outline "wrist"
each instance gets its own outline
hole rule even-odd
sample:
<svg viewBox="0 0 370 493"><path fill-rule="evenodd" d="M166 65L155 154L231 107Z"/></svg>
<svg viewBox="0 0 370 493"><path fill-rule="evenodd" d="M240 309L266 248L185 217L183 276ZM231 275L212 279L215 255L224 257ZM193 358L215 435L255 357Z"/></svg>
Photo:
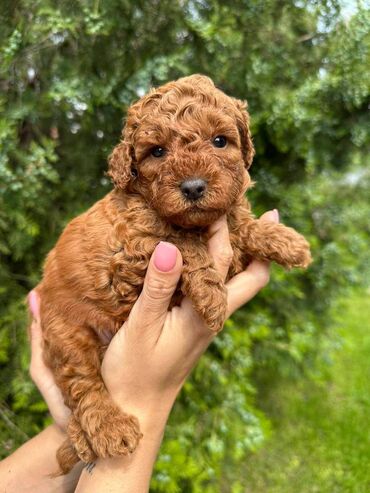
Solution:
<svg viewBox="0 0 370 493"><path fill-rule="evenodd" d="M124 413L134 416L138 419L141 432L146 437L151 437L156 439L163 434L168 418L176 398L176 393L168 394L145 399L140 399L139 403L130 402L124 398L114 399L116 403Z"/></svg>
<svg viewBox="0 0 370 493"><path fill-rule="evenodd" d="M144 437L156 439L158 436L162 436L164 432L174 401L163 403L163 401L156 404L158 405L152 406L148 405L145 409L141 408L136 410L130 410L130 414L136 416L139 422L141 432L142 432Z"/></svg>
<svg viewBox="0 0 370 493"><path fill-rule="evenodd" d="M162 410L158 412L153 411L152 413L135 414L139 421L140 430L143 435L143 440L155 440L162 439L167 423L171 408L165 411Z"/></svg>
<svg viewBox="0 0 370 493"><path fill-rule="evenodd" d="M152 472L157 455L161 445L167 420L171 407L163 407L159 410L155 408L152 413L147 410L143 413L142 408L137 410L125 406L124 412L129 412L138 418L143 435L136 448L131 454L106 458L100 458L96 460L94 467L90 470L84 470L75 493L81 493L86 491L89 493L98 493L102 491L114 491L129 492L133 491L138 492L145 492L149 491L149 485Z"/></svg>

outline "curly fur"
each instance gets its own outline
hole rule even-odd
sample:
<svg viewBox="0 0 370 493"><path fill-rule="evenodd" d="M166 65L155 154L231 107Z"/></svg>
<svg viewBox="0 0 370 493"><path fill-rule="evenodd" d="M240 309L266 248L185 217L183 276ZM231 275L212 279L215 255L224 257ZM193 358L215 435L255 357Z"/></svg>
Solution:
<svg viewBox="0 0 370 493"><path fill-rule="evenodd" d="M184 265L181 281L171 303L177 305L183 296L188 296L211 330L218 331L222 326L226 311L226 288L214 267L207 248L207 227L223 214L227 214L231 242L234 254L228 278L244 270L252 258L275 261L287 268L308 265L310 261L309 247L305 239L292 229L279 224L255 220L244 194L251 182L248 172L254 153L246 104L223 94L206 76L192 75L155 89L130 107L121 140L109 157L109 174L115 186L113 191L68 225L46 260L43 279L37 288L41 298L41 316L45 341L44 360L53 372L66 402L72 413L68 428L68 439L57 453L62 473L67 473L79 459L89 463L98 457L108 457L132 452L142 437L137 419L124 413L110 399L100 374L100 365L109 339L121 326L126 319L142 288L143 280L151 254L159 241L163 240L175 243L182 253ZM178 187L182 180L198 176L207 181L207 192L195 203L185 199ZM211 142L216 135L224 135L228 141L226 148L217 148ZM166 149L166 154L158 159L150 151L159 145Z"/></svg>

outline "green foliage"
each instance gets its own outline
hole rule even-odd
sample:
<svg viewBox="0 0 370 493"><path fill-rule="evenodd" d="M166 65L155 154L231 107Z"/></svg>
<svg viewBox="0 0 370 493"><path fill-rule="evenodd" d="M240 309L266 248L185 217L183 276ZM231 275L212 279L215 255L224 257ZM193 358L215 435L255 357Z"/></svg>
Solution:
<svg viewBox="0 0 370 493"><path fill-rule="evenodd" d="M261 391L259 399L263 408L274 422L275 431L265 448L249 458L244 469L244 474L247 479L245 493L345 493L367 493L370 488L370 469L364 465L370 461L370 417L368 411L370 401L369 362L370 338L368 324L370 313L369 292L351 295L337 306L332 330L341 341L341 348L333 354L328 378L324 380L318 378L314 382L303 379L298 382L290 379L280 380L273 389L269 386Z"/></svg>
<svg viewBox="0 0 370 493"><path fill-rule="evenodd" d="M370 47L370 14L360 1L351 18L343 20L337 0L274 1L217 0L153 1L106 0L102 1L0 0L0 358L0 437L6 453L45 425L49 418L27 375L28 351L24 298L40 277L43 259L67 222L111 189L105 174L107 155L118 139L125 109L151 86L194 72L208 73L227 93L248 100L257 155L251 173L257 185L250 195L256 214L277 206L283 222L303 232L311 241L315 262L308 272L285 272L274 266L270 284L253 302L238 312L198 366L177 402L153 479L153 491L243 491L243 475L240 465L248 452L260 446L271 428L255 401L255 373L269 377L281 374L317 374L318 362L335 343L328 336L330 306L340 292L366 278L365 254L369 236L367 192L370 179L368 165L370 131L368 118Z"/></svg>

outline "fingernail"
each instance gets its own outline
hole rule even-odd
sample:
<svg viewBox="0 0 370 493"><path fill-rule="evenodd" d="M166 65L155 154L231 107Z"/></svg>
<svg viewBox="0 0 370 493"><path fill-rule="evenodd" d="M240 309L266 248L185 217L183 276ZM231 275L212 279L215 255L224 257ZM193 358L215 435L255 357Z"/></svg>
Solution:
<svg viewBox="0 0 370 493"><path fill-rule="evenodd" d="M29 293L28 298L29 307L34 318L35 319L39 318L38 317L39 311L38 300L36 292L33 290Z"/></svg>
<svg viewBox="0 0 370 493"><path fill-rule="evenodd" d="M275 222L279 223L280 218L279 217L279 211L276 209L273 210Z"/></svg>
<svg viewBox="0 0 370 493"><path fill-rule="evenodd" d="M165 242L160 242L157 246L154 253L154 264L157 269L162 272L167 272L171 271L174 267L176 263L177 255L177 248L173 244Z"/></svg>

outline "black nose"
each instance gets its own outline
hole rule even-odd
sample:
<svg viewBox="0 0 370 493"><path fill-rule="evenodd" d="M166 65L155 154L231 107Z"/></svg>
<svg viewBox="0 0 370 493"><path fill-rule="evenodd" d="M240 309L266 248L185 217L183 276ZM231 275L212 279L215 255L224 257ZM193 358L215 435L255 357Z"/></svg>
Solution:
<svg viewBox="0 0 370 493"><path fill-rule="evenodd" d="M197 178L194 178L183 181L180 185L180 188L185 198L189 200L195 201L201 198L204 194L206 190L207 185L204 179Z"/></svg>

